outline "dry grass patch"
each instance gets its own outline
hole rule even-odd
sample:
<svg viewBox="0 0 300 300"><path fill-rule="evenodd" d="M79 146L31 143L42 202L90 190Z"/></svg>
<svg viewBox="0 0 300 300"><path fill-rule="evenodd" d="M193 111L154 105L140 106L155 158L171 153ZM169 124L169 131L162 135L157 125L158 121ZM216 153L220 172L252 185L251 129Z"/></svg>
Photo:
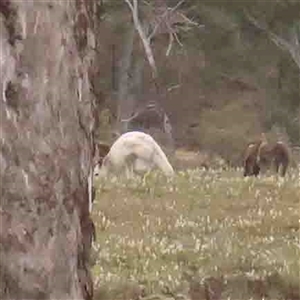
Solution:
<svg viewBox="0 0 300 300"><path fill-rule="evenodd" d="M299 299L299 259L300 255L299 234L299 211L300 193L299 172L295 170L290 176L284 179L275 177L243 178L241 170L191 170L178 172L173 182L168 182L161 174L153 173L143 183L139 178L131 181L122 180L98 182L97 200L92 211L97 230L97 241L95 247L95 264L93 270L97 293L95 299L136 299L154 294L160 297L182 297L188 299L209 299L209 293L215 293L215 299L262 299L262 295L267 299Z"/></svg>

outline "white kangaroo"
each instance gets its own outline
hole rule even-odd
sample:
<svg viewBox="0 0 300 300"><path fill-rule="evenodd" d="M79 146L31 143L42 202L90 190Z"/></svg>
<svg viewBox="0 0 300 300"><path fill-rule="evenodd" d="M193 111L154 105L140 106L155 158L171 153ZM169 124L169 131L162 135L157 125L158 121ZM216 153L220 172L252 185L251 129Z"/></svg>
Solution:
<svg viewBox="0 0 300 300"><path fill-rule="evenodd" d="M95 169L95 175L106 176L111 173L119 174L121 171L125 171L126 177L131 177L133 173L144 174L151 171L152 169L157 168L161 170L167 177L171 177L174 175L174 171L165 154L161 148L151 136L145 133L136 131L128 132L120 136L111 147L109 153L104 157L101 168L98 164Z"/></svg>

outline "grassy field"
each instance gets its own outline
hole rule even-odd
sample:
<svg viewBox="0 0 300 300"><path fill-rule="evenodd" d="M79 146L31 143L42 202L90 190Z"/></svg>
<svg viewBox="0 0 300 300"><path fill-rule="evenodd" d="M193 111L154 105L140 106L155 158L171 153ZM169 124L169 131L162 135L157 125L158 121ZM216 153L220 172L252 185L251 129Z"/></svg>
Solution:
<svg viewBox="0 0 300 300"><path fill-rule="evenodd" d="M178 172L173 182L168 182L161 174L153 173L143 182L138 178L130 181L122 180L96 182L97 186L97 195L93 209L93 217L97 232L97 239L92 255L93 271L96 300L113 299L189 299L193 300L246 299L300 299L299 285L300 255L299 222L300 210L300 170L294 170L284 179L273 176L262 176L258 178L242 178L242 170L190 170Z"/></svg>

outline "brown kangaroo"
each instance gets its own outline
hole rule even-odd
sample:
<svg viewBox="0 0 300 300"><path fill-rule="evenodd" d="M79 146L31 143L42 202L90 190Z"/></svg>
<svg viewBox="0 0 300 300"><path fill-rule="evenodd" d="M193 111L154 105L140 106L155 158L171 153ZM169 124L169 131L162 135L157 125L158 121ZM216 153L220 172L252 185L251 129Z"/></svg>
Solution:
<svg viewBox="0 0 300 300"><path fill-rule="evenodd" d="M261 144L260 148L257 155L257 164L260 166L265 165L269 165L273 164L275 168L275 172L280 174L281 176L285 176L288 166L290 162L290 156L288 147L282 142L278 141L274 145L266 144Z"/></svg>
<svg viewBox="0 0 300 300"><path fill-rule="evenodd" d="M257 162L257 156L261 141L257 141L255 142L249 143L245 151L244 156L244 176L256 176L258 175L260 171L260 167L258 163Z"/></svg>
<svg viewBox="0 0 300 300"><path fill-rule="evenodd" d="M268 143L266 138L263 133L260 140L251 143L247 146L244 157L244 176L257 176L260 172L262 167L269 166L273 164L275 168L275 172L280 174L281 176L285 176L290 160L289 149L284 143L279 141L274 144Z"/></svg>

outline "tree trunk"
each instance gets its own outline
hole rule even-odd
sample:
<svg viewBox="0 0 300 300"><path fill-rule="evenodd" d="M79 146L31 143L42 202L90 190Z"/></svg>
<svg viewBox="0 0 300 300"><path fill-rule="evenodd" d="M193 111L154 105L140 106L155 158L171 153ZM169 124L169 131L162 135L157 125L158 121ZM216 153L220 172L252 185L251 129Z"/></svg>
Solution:
<svg viewBox="0 0 300 300"><path fill-rule="evenodd" d="M120 61L120 65L119 69L117 99L118 99L117 118L117 127L118 131L122 132L126 132L127 128L126 127L126 123L122 122L122 118L126 118L130 115L133 105L133 95L129 94L130 87L129 78L131 73L132 63L132 57L134 41L134 35L135 31L133 27L128 30L126 37L126 42L124 47L122 51L122 57Z"/></svg>
<svg viewBox="0 0 300 300"><path fill-rule="evenodd" d="M1 184L0 225L0 299L91 299L94 292L88 262L91 243L94 228L88 211L88 178L91 168L94 149L93 137L95 128L96 102L90 93L89 72L94 54L89 50L93 43L93 20L96 1L70 0L38 1L0 0L0 88L0 180Z"/></svg>

